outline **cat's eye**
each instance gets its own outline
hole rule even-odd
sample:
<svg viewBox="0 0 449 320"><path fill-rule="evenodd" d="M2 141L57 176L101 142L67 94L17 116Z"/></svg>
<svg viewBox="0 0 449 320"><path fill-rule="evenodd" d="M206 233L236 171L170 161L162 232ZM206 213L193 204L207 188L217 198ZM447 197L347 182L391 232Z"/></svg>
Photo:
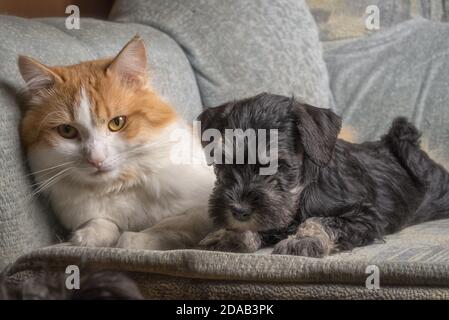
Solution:
<svg viewBox="0 0 449 320"><path fill-rule="evenodd" d="M122 129L126 123L126 117L124 116L119 116L114 118L108 123L108 127L110 131L114 132L118 131Z"/></svg>
<svg viewBox="0 0 449 320"><path fill-rule="evenodd" d="M57 128L58 133L63 137L67 139L73 139L77 137L78 135L78 130L72 126L65 124L61 125L60 124Z"/></svg>

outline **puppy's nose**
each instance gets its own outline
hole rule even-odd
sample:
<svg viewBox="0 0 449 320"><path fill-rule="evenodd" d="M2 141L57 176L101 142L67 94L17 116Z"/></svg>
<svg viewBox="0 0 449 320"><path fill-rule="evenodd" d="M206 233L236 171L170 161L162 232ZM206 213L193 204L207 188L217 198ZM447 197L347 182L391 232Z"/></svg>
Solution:
<svg viewBox="0 0 449 320"><path fill-rule="evenodd" d="M231 210L232 214L234 218L240 221L245 221L249 219L251 213L249 209L244 207L233 207Z"/></svg>

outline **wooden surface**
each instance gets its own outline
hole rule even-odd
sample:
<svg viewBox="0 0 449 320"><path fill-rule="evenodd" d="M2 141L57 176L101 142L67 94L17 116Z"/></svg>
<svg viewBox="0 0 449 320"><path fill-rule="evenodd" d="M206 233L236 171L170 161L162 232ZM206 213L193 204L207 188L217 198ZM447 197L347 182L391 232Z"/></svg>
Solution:
<svg viewBox="0 0 449 320"><path fill-rule="evenodd" d="M65 12L67 6L72 4L79 6L81 17L86 17L107 18L113 4L114 0L0 0L0 14L12 15L31 18L32 17L68 16Z"/></svg>

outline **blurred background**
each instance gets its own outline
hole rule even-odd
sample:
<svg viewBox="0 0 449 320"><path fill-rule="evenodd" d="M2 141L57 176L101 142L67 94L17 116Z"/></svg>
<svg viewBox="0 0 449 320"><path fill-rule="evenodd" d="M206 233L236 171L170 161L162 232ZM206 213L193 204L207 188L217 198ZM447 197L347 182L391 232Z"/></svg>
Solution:
<svg viewBox="0 0 449 320"><path fill-rule="evenodd" d="M0 14L12 15L17 16L30 18L33 17L49 17L64 16L67 5L78 5L82 10L83 16L99 18L107 18L107 17L115 0L94 0L96 1L88 0L40 0L36 1L22 0L0 0Z"/></svg>

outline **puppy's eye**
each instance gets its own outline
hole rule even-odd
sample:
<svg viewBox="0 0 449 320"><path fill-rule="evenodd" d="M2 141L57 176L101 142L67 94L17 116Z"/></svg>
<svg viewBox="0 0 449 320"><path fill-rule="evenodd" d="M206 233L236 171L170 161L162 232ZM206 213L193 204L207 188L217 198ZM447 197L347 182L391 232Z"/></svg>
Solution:
<svg viewBox="0 0 449 320"><path fill-rule="evenodd" d="M63 124L64 125L59 125L57 128L57 132L63 137L67 139L73 139L77 137L78 135L78 130L72 126L71 125Z"/></svg>
<svg viewBox="0 0 449 320"><path fill-rule="evenodd" d="M260 203L261 201L261 197L259 193L252 193L252 200L256 203Z"/></svg>
<svg viewBox="0 0 449 320"><path fill-rule="evenodd" d="M126 123L126 117L124 116L118 116L109 121L108 126L109 130L113 132L116 132L122 129Z"/></svg>

